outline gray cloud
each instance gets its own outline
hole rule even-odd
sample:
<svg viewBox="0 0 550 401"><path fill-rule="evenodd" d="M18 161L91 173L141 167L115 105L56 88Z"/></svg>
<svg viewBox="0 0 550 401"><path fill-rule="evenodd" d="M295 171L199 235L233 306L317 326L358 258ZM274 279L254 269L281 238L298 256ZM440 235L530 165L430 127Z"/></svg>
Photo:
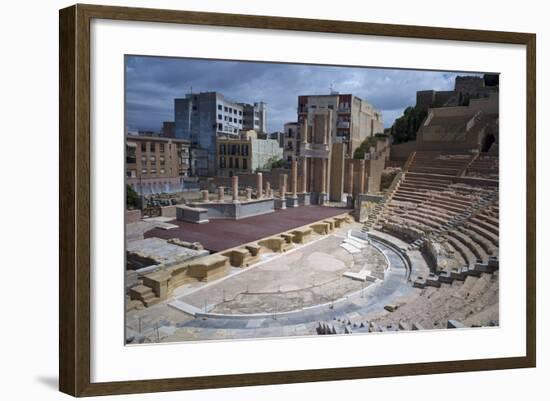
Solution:
<svg viewBox="0 0 550 401"><path fill-rule="evenodd" d="M369 102L383 113L385 126L389 127L405 108L415 103L416 91L425 89L448 90L453 88L455 76L467 73L348 67L209 60L135 56L126 56L126 126L131 129L159 131L163 121L173 120L173 99L191 92L217 91L236 101L247 102L265 101L268 105L268 131L282 130L285 122L296 120L297 95L312 94L328 94L330 86L341 93L352 93Z"/></svg>

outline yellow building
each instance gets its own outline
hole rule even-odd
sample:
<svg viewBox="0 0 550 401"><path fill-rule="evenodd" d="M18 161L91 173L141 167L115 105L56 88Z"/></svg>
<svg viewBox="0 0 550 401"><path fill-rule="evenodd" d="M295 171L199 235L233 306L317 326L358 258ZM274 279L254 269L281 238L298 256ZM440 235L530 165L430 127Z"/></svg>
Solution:
<svg viewBox="0 0 550 401"><path fill-rule="evenodd" d="M189 176L189 141L180 139L148 136L126 135L126 182L138 193L144 195L163 192L177 192L182 190L183 178Z"/></svg>

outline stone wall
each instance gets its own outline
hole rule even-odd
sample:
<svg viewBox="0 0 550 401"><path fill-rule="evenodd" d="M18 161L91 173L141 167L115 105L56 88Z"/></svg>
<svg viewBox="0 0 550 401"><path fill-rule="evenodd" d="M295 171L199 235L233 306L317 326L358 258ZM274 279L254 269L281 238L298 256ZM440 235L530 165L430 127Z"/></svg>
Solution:
<svg viewBox="0 0 550 401"><path fill-rule="evenodd" d="M135 210L126 210L126 220L125 222L126 224L138 222L141 220L141 210L137 209L133 209Z"/></svg>

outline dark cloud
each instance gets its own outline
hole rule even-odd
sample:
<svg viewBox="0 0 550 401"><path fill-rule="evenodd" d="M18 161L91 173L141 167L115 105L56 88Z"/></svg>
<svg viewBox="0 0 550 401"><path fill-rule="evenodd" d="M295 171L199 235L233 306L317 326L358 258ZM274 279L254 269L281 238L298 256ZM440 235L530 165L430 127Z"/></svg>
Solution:
<svg viewBox="0 0 550 401"><path fill-rule="evenodd" d="M189 92L216 91L235 101L251 103L261 101L268 103L268 131L282 130L284 122L296 120L297 95L312 94L327 94L331 86L341 93L352 93L369 102L376 108L382 111L386 127L390 126L406 107L415 103L416 91L425 89L448 90L453 88L455 76L461 73L446 72L365 68L229 61L133 56L126 56L126 121L128 129L149 130L159 130L163 121L173 120L173 110L174 98L183 97Z"/></svg>

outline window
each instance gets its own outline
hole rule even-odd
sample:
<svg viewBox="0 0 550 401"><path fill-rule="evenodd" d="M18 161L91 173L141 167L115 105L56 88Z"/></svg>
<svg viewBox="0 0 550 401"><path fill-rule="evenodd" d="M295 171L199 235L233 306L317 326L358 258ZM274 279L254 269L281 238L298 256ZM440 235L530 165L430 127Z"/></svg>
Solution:
<svg viewBox="0 0 550 401"><path fill-rule="evenodd" d="M155 146L156 144L152 142L151 144L150 142L150 152L155 152L156 150L156 146Z"/></svg>
<svg viewBox="0 0 550 401"><path fill-rule="evenodd" d="M147 143L146 142L142 142L141 145L141 152L144 153L146 152L146 147Z"/></svg>
<svg viewBox="0 0 550 401"><path fill-rule="evenodd" d="M242 148L242 155L244 156L248 156L249 152L248 154L249 148L248 150L248 145L243 145Z"/></svg>
<svg viewBox="0 0 550 401"><path fill-rule="evenodd" d="M222 114L218 114L218 120L222 120L223 116L222 118Z"/></svg>
<svg viewBox="0 0 550 401"><path fill-rule="evenodd" d="M235 168L238 169L239 169L239 158L235 158Z"/></svg>
<svg viewBox="0 0 550 401"><path fill-rule="evenodd" d="M222 105L220 104L217 105L218 110L222 111L220 110L222 110Z"/></svg>
<svg viewBox="0 0 550 401"><path fill-rule="evenodd" d="M141 158L141 162L144 166L147 162L147 157L144 155L142 155Z"/></svg>
<svg viewBox="0 0 550 401"><path fill-rule="evenodd" d="M226 105L224 108L225 113L226 112L228 112L228 108Z"/></svg>
<svg viewBox="0 0 550 401"><path fill-rule="evenodd" d="M153 163L151 164L156 163L156 157L154 156L150 156L150 162Z"/></svg>
<svg viewBox="0 0 550 401"><path fill-rule="evenodd" d="M231 156L229 159L229 168L233 168L233 159Z"/></svg>
<svg viewBox="0 0 550 401"><path fill-rule="evenodd" d="M164 153L165 149L165 145L166 144L163 143L159 144L159 151L162 153Z"/></svg>
<svg viewBox="0 0 550 401"><path fill-rule="evenodd" d="M160 169L160 174L165 174L165 169L163 168Z"/></svg>
<svg viewBox="0 0 550 401"><path fill-rule="evenodd" d="M238 113L240 117L241 116L242 116L243 113L240 109Z"/></svg>
<svg viewBox="0 0 550 401"><path fill-rule="evenodd" d="M160 156L159 158L160 162L162 165L165 164L165 158L164 156Z"/></svg>
<svg viewBox="0 0 550 401"><path fill-rule="evenodd" d="M221 131L223 130L223 127L221 123L219 123L218 126L218 130Z"/></svg>
<svg viewBox="0 0 550 401"><path fill-rule="evenodd" d="M237 114L237 109L234 109L233 112L235 114Z"/></svg>
<svg viewBox="0 0 550 401"><path fill-rule="evenodd" d="M146 168L142 168L141 171L142 174L147 174L147 169Z"/></svg>
<svg viewBox="0 0 550 401"><path fill-rule="evenodd" d="M239 124L242 124L242 119L239 119L238 123L239 121Z"/></svg>
<svg viewBox="0 0 550 401"><path fill-rule="evenodd" d="M247 163L247 159L245 158L243 158L242 163L242 168L246 170L247 168L248 170Z"/></svg>
<svg viewBox="0 0 550 401"><path fill-rule="evenodd" d="M227 121L228 119L228 117L226 116L224 116L224 120Z"/></svg>

